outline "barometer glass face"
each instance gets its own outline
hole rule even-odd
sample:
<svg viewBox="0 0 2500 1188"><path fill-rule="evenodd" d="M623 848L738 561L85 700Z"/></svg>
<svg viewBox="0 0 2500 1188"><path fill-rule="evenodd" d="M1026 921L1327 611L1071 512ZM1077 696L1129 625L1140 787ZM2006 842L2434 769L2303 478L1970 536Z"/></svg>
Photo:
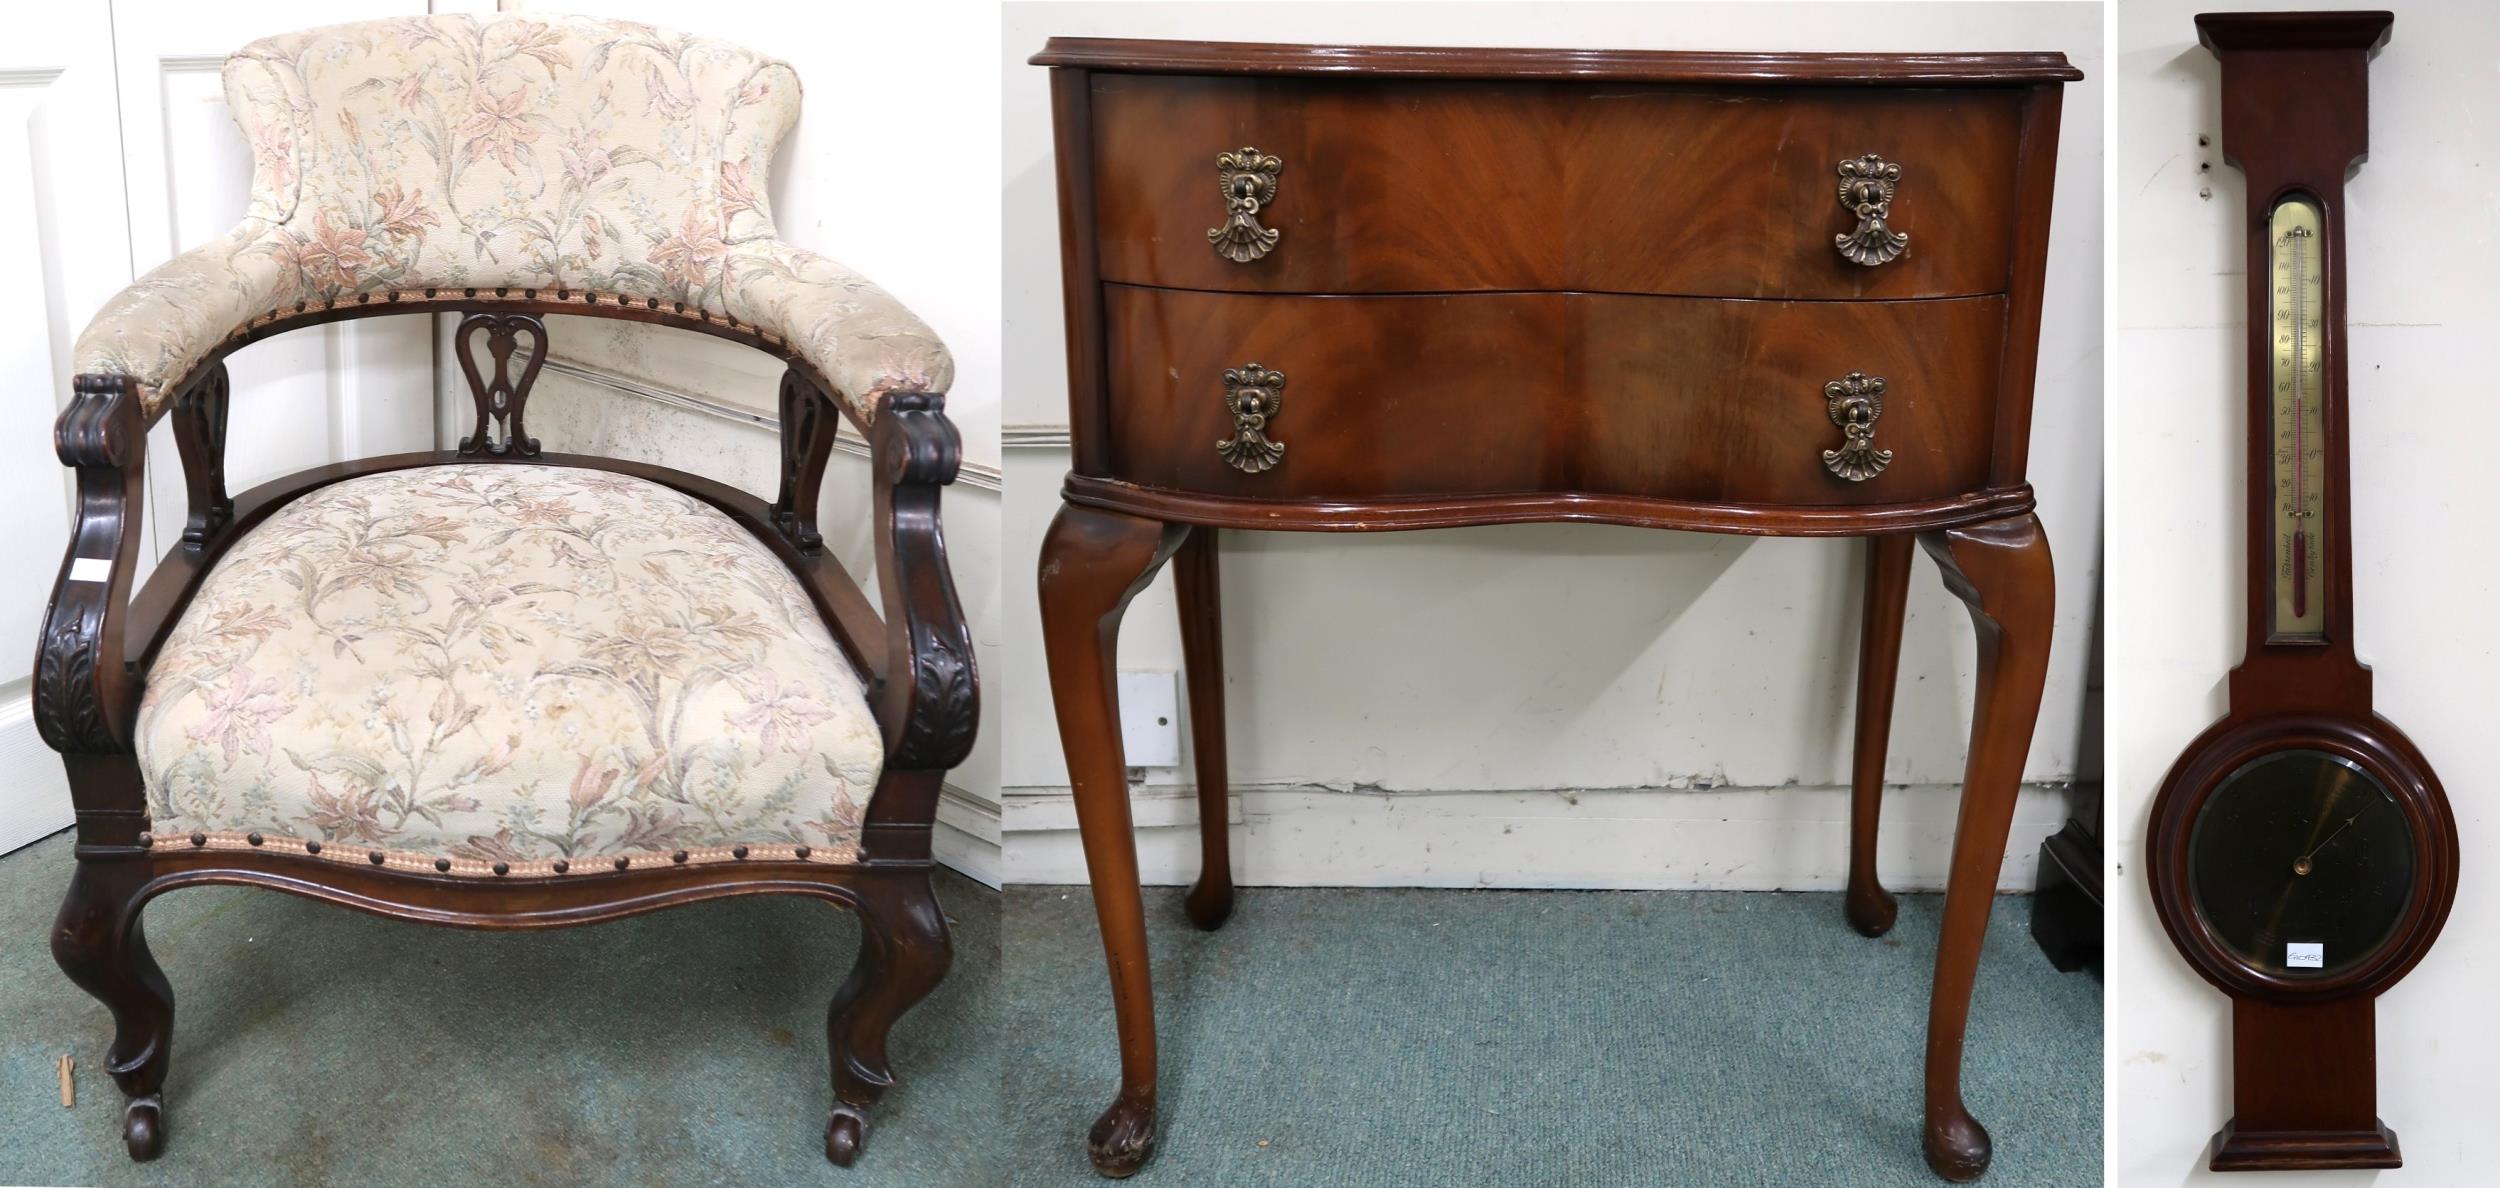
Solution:
<svg viewBox="0 0 2500 1188"><path fill-rule="evenodd" d="M2320 750L2294 749L2260 756L2228 775L2202 804L2189 839L2190 893L2212 936L2248 967L2269 975L2298 979L2326 977L2363 963L2385 945L2404 913L2416 876L2411 824L2393 794L2353 763Z"/></svg>
<svg viewBox="0 0 2500 1188"><path fill-rule="evenodd" d="M2272 642L2323 642L2325 636L2326 458L2324 401L2326 292L2321 211L2315 199L2295 193L2275 205L2270 221L2271 331L2270 354L2274 563Z"/></svg>

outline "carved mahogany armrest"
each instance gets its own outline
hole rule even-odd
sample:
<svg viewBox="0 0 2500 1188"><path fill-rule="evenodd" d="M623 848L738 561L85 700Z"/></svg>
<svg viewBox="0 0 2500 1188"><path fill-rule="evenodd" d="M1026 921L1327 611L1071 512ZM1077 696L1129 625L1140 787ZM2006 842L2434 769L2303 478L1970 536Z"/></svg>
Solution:
<svg viewBox="0 0 2500 1188"><path fill-rule="evenodd" d="M872 706L884 736L889 771L942 772L962 761L974 740L977 714L977 682L968 630L946 560L939 508L941 489L954 481L960 469L960 434L944 414L944 394L921 390L881 393L867 430L873 471L873 529L885 641L881 654L868 655ZM839 423L836 400L814 371L795 362L783 379L779 394L782 458L779 492L769 512L774 527L804 555L821 555L824 542L815 517L823 476ZM853 638L860 652L868 652L870 640Z"/></svg>
<svg viewBox="0 0 2500 1188"><path fill-rule="evenodd" d="M140 392L127 376L81 374L74 379L74 398L56 423L56 450L63 463L76 471L77 509L70 545L44 619L35 668L33 707L39 732L48 745L66 755L131 755L132 725L142 686L125 661L124 632L140 533L145 444ZM143 804L81 805L80 809L141 809Z"/></svg>
<svg viewBox="0 0 2500 1188"><path fill-rule="evenodd" d="M871 428L876 562L887 635L882 680L871 698L885 732L888 770L941 772L960 763L969 752L976 730L978 684L969 632L948 567L940 521L940 490L957 477L961 459L960 434L943 412L943 394L910 392L886 395Z"/></svg>

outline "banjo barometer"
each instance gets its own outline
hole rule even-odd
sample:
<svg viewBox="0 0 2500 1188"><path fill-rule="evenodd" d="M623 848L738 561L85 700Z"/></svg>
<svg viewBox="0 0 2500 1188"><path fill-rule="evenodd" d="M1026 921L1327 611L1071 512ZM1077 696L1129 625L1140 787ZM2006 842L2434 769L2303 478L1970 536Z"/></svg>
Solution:
<svg viewBox="0 0 2500 1188"><path fill-rule="evenodd" d="M2345 292L2344 182L2366 156L2368 60L2388 38L2393 15L2383 12L2200 14L2200 42L2221 61L2222 150L2247 179L2247 653L2229 679L2229 711L2176 759L2154 803L2145 861L2158 912L2169 937L2194 969L2233 999L2233 1116L2213 1139L2213 1170L2400 1167L2396 1135L2377 1117L2374 1000L2425 956L2452 902L2457 870L2456 826L2436 777L2410 740L2372 708L2371 674L2353 652Z"/></svg>

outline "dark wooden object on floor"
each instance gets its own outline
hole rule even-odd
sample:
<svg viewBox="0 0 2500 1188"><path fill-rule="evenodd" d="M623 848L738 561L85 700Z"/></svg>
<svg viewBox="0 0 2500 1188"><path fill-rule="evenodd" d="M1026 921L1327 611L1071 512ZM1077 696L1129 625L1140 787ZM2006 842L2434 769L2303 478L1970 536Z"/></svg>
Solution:
<svg viewBox="0 0 2500 1188"><path fill-rule="evenodd" d="M2393 15L2385 12L2203 14L2195 18L2202 42L2222 63L2222 150L2246 176L2247 309L2246 651L2229 678L2229 711L2188 745L2169 772L2151 810L2146 872L2163 927L2192 967L2233 999L2233 1116L2214 1137L2209 1166L2218 1171L2400 1167L2397 1136L2377 1116L2374 999L2422 959L2443 925L2455 893L2458 842L2454 818L2427 761L2403 733L2373 710L2371 672L2354 654L2352 591L2344 182L2367 156L2369 60L2390 36ZM2325 754L2379 787L2399 812L2411 844L2411 883L2383 943L2357 964L2308 977L2261 968L2223 941L2197 903L2190 856L2201 812L2227 782L2262 757L2287 751ZM2272 220L2279 203L2302 196L2315 200L2321 215L2317 256L2323 275L2321 431L2323 563L2307 559L2322 576L2323 628L2290 636L2277 630L2278 546L2275 466ZM2308 875L2320 842L2294 862L2286 880Z"/></svg>
<svg viewBox="0 0 2500 1188"><path fill-rule="evenodd" d="M2056 54L1897 56L1404 49L1056 39L1033 62L1052 67L1074 464L1039 560L1046 655L1112 982L1122 1057L1121 1090L1089 1137L1097 1170L1127 1176L1149 1158L1156 1129L1156 1035L1114 677L1118 628L1127 603L1167 560L1177 572L1206 863L1186 902L1192 922L1212 929L1230 914L1217 530L1357 531L1567 520L1751 534L1866 537L1869 542L1847 920L1869 936L1889 929L1894 907L1874 876L1875 827L1913 541L1923 541L1980 634L1978 703L1928 1025L1925 1151L1939 1175L1969 1180L1986 1170L1990 1140L1961 1102L1960 1060L1974 974L2045 674L2054 588L2025 470L2062 84L2081 76Z"/></svg>
<svg viewBox="0 0 2500 1188"><path fill-rule="evenodd" d="M2029 926L2035 941L2055 969L2069 974L2100 962L2103 949L2103 848L2098 834L2099 794L2093 793L2089 821L2074 817L2041 844Z"/></svg>
<svg viewBox="0 0 2500 1188"><path fill-rule="evenodd" d="M938 512L940 492L958 473L961 443L937 393L890 393L867 428L874 463L874 539L884 616L823 546L814 519L836 415L852 415L815 367L746 327L679 307L588 293L513 289L442 291L317 305L263 320L229 338L180 382L169 404L191 507L184 537L134 595L147 445L139 395L120 377L80 376L56 432L58 454L77 474L78 513L36 656L34 708L43 738L63 755L76 808L76 871L51 939L60 967L111 1010L117 1029L105 1068L128 1098L123 1131L132 1158L154 1159L166 1139L165 1085L175 1007L169 985L147 948L140 910L155 896L180 887L222 884L267 887L393 918L479 929L541 929L607 921L703 900L757 894L809 895L855 911L863 924L860 955L828 1011L833 1097L824 1138L828 1158L847 1167L864 1144L868 1111L895 1080L885 1052L890 1027L941 980L952 960L949 933L931 887L930 835L941 781L973 743L977 690L970 636L946 565ZM869 689L887 760L867 807L857 865L764 860L487 879L370 868L277 851L149 847L147 800L133 748L133 720L152 659L213 564L248 531L303 493L356 476L429 465L506 461L603 469L664 485L717 508L771 549L796 576ZM547 345L546 313L619 318L713 333L783 358L784 487L773 504L685 472L630 461L542 453L524 431L523 411ZM223 358L248 343L295 328L378 314L464 314L456 340L477 407L476 427L458 450L394 455L317 467L229 498L222 478L228 388ZM72 580L79 559L111 559L108 580ZM470 350L482 332L492 364L487 378ZM518 375L511 367L522 336L531 343Z"/></svg>

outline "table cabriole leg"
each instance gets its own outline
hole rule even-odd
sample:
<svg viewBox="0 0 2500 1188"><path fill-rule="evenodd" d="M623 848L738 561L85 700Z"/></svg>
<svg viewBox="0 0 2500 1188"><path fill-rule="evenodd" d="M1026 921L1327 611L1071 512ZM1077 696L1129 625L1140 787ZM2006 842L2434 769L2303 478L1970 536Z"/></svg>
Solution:
<svg viewBox="0 0 2500 1188"><path fill-rule="evenodd" d="M1897 677L1914 538L1903 534L1868 538L1852 776L1849 867L1845 904L1846 920L1862 935L1879 938L1890 930L1896 918L1897 902L1879 883L1876 858L1883 780Z"/></svg>
<svg viewBox="0 0 2500 1188"><path fill-rule="evenodd" d="M1039 585L1046 659L1112 988L1121 1050L1121 1091L1089 1133L1088 1153L1098 1173L1116 1178L1135 1174L1151 1155L1155 1134L1157 1060L1150 969L1124 755L1118 724L1116 653L1119 628L1127 605L1189 534L1189 527L1067 504L1057 513L1040 550Z"/></svg>
<svg viewBox="0 0 2500 1188"><path fill-rule="evenodd" d="M1189 715L1197 791L1203 869L1184 902L1189 919L1200 929L1213 930L1222 926L1233 910L1234 890L1229 860L1228 768L1225 744L1225 697L1216 529L1193 528L1172 561L1179 612L1181 643L1188 685Z"/></svg>
<svg viewBox="0 0 2500 1188"><path fill-rule="evenodd" d="M1991 1158L1990 1136L1964 1105L1961 1092L1962 1055L1973 986L2017 794L2045 681L2054 607L2053 568L2049 549L2035 515L2026 515L1930 533L1920 539L1949 587L1969 608L1979 643L1974 721L1953 848L1930 1007L1926 1054L1924 1150L1932 1170L1950 1181L1968 1181L1985 1173Z"/></svg>

